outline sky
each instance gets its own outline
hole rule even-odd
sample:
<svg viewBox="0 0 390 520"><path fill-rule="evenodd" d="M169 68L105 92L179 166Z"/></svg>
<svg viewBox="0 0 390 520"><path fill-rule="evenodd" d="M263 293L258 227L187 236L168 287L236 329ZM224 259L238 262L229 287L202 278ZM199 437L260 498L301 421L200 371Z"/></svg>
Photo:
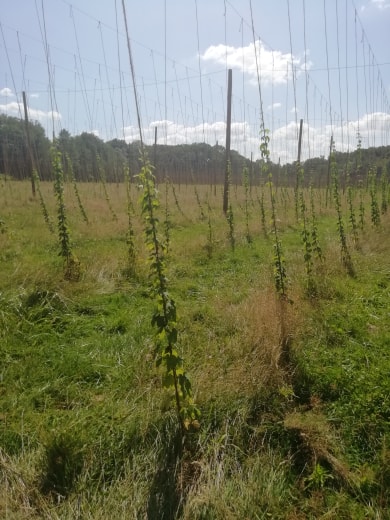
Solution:
<svg viewBox="0 0 390 520"><path fill-rule="evenodd" d="M0 0L0 112L17 117L23 117L22 91L26 92L30 119L41 123L50 139L64 128L74 135L89 131L105 140L116 138L131 142L140 138L135 99L137 99L142 139L151 145L157 135L158 144L189 144L196 142L225 145L227 102L227 71L232 68L232 148L249 157L260 158L261 128L267 128L271 158L274 162L291 162L297 159L299 123L303 119L302 160L328 154L331 135L337 151L355 150L359 134L363 147L388 145L390 125L390 0L38 0ZM128 41L133 65L132 75Z"/></svg>

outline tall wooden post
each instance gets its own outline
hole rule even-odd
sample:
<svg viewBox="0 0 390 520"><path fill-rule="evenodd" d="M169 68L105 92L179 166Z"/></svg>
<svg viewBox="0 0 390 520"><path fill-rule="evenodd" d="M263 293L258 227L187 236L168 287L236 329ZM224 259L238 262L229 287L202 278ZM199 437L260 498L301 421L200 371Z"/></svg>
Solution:
<svg viewBox="0 0 390 520"><path fill-rule="evenodd" d="M231 128L231 116L232 94L232 69L228 69L228 81L227 104L227 115L226 138L226 150L225 173L224 185L223 204L223 212L226 214L228 210L229 198L229 181L230 159Z"/></svg>
<svg viewBox="0 0 390 520"><path fill-rule="evenodd" d="M33 168L34 170L34 164L32 151L30 135L29 128L28 113L27 108L26 95L24 91L22 93L24 109L25 121L26 134L27 142L28 153L30 174L31 178L32 194L35 198L36 193L34 177Z"/></svg>

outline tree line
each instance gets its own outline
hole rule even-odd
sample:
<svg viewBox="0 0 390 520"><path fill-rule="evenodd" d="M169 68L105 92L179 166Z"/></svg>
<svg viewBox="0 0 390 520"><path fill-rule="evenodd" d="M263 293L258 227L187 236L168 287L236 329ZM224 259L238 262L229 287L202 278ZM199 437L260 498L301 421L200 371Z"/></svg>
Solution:
<svg viewBox="0 0 390 520"><path fill-rule="evenodd" d="M65 168L71 162L75 179L80 182L95 182L101 180L103 174L105 182L123 182L123 166L127 164L132 174L137 174L140 169L140 142L127 143L123 140L115 139L106 142L91 133L84 132L79 135L72 136L65 128L58 135L57 144L64 157L66 156ZM215 185L224 183L226 167L226 149L218 144L212 146L205 143L174 145L158 145L146 146L149 157L154 167L157 181L162 181L168 178L176 184L206 184ZM51 141L46 137L44 129L38 122L28 122L31 146L31 154L27 146L25 121L0 113L0 172L18 180L22 180L30 177L32 168L36 169L41 180L53 180L50 156ZM353 183L365 180L369 167L375 165L379 178L384 172L390 176L390 145L366 149L358 149L350 154L335 151L335 159L346 180L346 165L348 164L348 175ZM249 173L249 181L251 185L261 184L267 181L262 174L262 160L251 161L232 149L230 154L231 170L231 181L233 185L241 185L244 166ZM326 186L329 180L329 164L327 156L307 160L302 164L305 182L319 187ZM267 169L276 184L282 186L293 186L296 178L296 163L281 165L270 162Z"/></svg>

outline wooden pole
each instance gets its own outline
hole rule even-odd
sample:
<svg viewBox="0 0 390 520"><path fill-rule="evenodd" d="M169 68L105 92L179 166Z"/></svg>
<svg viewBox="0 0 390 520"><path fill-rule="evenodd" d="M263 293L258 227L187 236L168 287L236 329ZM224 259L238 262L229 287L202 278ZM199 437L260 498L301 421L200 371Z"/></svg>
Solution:
<svg viewBox="0 0 390 520"><path fill-rule="evenodd" d="M223 212L226 214L228 210L229 198L229 181L230 159L231 128L231 116L232 94L232 69L228 69L228 82L227 105L227 115L226 138L226 150L225 173L224 187L223 202Z"/></svg>
<svg viewBox="0 0 390 520"><path fill-rule="evenodd" d="M36 192L33 169L34 169L34 164L32 151L30 135L29 128L28 113L27 108L26 95L24 91L22 93L24 109L25 121L25 125L27 141L28 155L29 161L29 165L31 181L32 190L32 194L35 198Z"/></svg>

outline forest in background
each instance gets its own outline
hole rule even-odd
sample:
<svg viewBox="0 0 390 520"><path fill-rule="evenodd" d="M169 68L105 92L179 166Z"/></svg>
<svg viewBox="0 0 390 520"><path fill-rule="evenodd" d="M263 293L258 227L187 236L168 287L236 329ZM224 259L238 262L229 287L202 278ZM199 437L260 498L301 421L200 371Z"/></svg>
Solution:
<svg viewBox="0 0 390 520"><path fill-rule="evenodd" d="M60 151L69 158L76 181L91 182L102 180L109 182L123 182L123 165L127 164L133 174L139 173L140 165L140 142L127 143L123 140L115 139L105 142L94 134L85 132L74 137L64 128L58 135L57 141ZM190 144L146 146L147 154L154 165L157 181L161 181L168 177L170 181L179 184L222 184L224 180L226 159L226 149L217 143L213 146L205 143ZM44 127L38 122L28 122L32 153L32 162L27 145L25 122L17 118L0 114L0 172L20 181L30 177L33 162L41 180L52 180L50 156L51 141L46 137ZM344 172L348 163L351 182L357 183L364 180L370 166L375 165L378 178L384 173L390 174L390 146L372 147L364 149L358 147L351 153L335 152L335 158L340 172ZM262 160L252 161L233 150L230 153L233 185L241 184L243 167L248 168L250 185L262 184L261 172ZM328 158L323 156L306 160L303 165L306 181L317 187L326 187L329 177ZM277 164L270 162L269 169L277 185L293 187L296 180L296 171L295 164Z"/></svg>

